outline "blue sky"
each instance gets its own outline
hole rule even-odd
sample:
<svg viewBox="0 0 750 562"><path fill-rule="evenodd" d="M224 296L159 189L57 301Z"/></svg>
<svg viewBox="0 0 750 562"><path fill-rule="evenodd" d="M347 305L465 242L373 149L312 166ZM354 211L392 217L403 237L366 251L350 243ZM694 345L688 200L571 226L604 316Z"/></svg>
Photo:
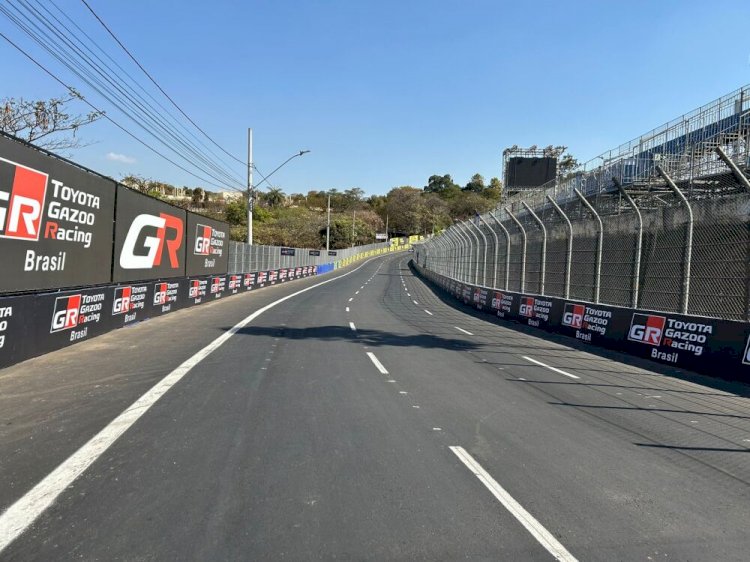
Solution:
<svg viewBox="0 0 750 562"><path fill-rule="evenodd" d="M750 4L747 0L630 2L354 1L175 1L131 0L124 2L88 1L182 108L220 144L238 157L246 158L246 127L253 127L255 163L266 173L300 148L312 152L291 162L272 179L288 193L318 189L359 187L373 195L401 185L424 186L429 175L449 173L461 184L477 171L486 177L501 176L501 152L507 146L562 144L583 161L750 82L750 44L747 40ZM134 173L180 185L196 186L202 183L154 155L105 121L82 130L81 136L96 143L71 155L82 164L114 177ZM0 56L4 77L0 97L51 97L63 90L0 39ZM0 14L0 29L135 132L135 127L48 56ZM136 71L78 0L54 0L77 22L136 76ZM129 157L130 163L108 159L109 152ZM234 162L232 172L243 179L244 167Z"/></svg>

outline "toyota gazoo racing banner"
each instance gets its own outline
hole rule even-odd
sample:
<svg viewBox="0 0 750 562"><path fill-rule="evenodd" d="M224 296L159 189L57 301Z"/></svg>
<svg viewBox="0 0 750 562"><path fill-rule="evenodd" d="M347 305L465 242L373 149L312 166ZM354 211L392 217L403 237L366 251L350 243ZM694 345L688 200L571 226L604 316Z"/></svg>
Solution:
<svg viewBox="0 0 750 562"><path fill-rule="evenodd" d="M117 322L120 318L123 325L147 318L148 316L146 307L149 287L148 285L123 285L112 288L113 294L113 300L111 310L111 315Z"/></svg>
<svg viewBox="0 0 750 562"><path fill-rule="evenodd" d="M0 288L0 292L67 287L72 286L101 284L110 282L111 245L114 213L115 184L15 141L0 136Z"/></svg>
<svg viewBox="0 0 750 562"><path fill-rule="evenodd" d="M276 270L272 270L268 272L268 280L271 285L275 284L278 278L278 271Z"/></svg>
<svg viewBox="0 0 750 562"><path fill-rule="evenodd" d="M257 280L256 282L258 287L259 287L263 288L268 281L268 272L264 271L262 271L257 273Z"/></svg>
<svg viewBox="0 0 750 562"><path fill-rule="evenodd" d="M46 312L46 323L41 322L37 325L38 341L43 347L45 339L69 342L74 342L109 331L111 324L109 320L112 305L109 299L110 290L103 288L98 289L76 291L61 295L57 294L43 295L40 301L41 311ZM51 350L60 345L50 345Z"/></svg>
<svg viewBox="0 0 750 562"><path fill-rule="evenodd" d="M245 273L243 276L243 286L247 292L255 288L256 278L256 273Z"/></svg>
<svg viewBox="0 0 750 562"><path fill-rule="evenodd" d="M513 294L496 291L492 293L491 308L499 318L510 317L513 305L514 298Z"/></svg>
<svg viewBox="0 0 750 562"><path fill-rule="evenodd" d="M233 295L238 293L241 287L242 283L242 276L237 274L231 274L227 276L228 278L228 287L229 293Z"/></svg>
<svg viewBox="0 0 750 562"><path fill-rule="evenodd" d="M210 293L213 297L217 299L222 297L226 289L226 276L217 276L209 278L210 284Z"/></svg>
<svg viewBox="0 0 750 562"><path fill-rule="evenodd" d="M633 346L642 356L644 349L648 357L664 362L676 364L701 357L711 345L716 328L716 322L706 318L701 323L692 318L674 318L669 315L640 313L636 312L632 316L627 336L628 342L634 342L642 346Z"/></svg>
<svg viewBox="0 0 750 562"><path fill-rule="evenodd" d="M563 311L560 324L562 333L588 343L597 342L601 343L608 336L612 335L613 326L613 315L617 314L617 309L597 304L565 302L563 306Z"/></svg>
<svg viewBox="0 0 750 562"><path fill-rule="evenodd" d="M113 271L114 282L122 282L161 278L180 277L185 275L185 245L186 211L118 185L117 190L117 206L115 232L115 255Z"/></svg>
<svg viewBox="0 0 750 562"><path fill-rule="evenodd" d="M282 282L286 281L287 279L288 270L286 269L283 269L279 270L279 281Z"/></svg>
<svg viewBox="0 0 750 562"><path fill-rule="evenodd" d="M213 274L226 274L228 269L229 233L228 224L187 212L187 238L186 271L188 276L193 276Z"/></svg>
<svg viewBox="0 0 750 562"><path fill-rule="evenodd" d="M151 303L151 315L157 315L169 312L179 307L180 301L180 293L184 294L184 288L181 292L181 285L184 286L184 281L180 280L173 280L169 281L160 281L152 284L153 288Z"/></svg>

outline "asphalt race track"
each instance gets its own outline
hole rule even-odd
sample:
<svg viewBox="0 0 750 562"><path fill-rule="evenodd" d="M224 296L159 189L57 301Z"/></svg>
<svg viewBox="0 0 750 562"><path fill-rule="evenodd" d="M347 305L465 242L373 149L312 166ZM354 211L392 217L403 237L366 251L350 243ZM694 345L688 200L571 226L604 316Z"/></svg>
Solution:
<svg viewBox="0 0 750 562"><path fill-rule="evenodd" d="M0 560L612 560L747 560L750 549L750 404L748 387L669 370L613 352L598 352L570 340L496 323L448 300L410 271L408 253L374 259L325 276L304 279L157 318L0 371Z"/></svg>

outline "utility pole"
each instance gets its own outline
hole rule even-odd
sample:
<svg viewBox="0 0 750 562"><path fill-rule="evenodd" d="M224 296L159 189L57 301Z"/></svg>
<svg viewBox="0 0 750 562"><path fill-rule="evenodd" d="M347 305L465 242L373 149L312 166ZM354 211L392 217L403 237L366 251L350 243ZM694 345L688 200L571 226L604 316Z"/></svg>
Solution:
<svg viewBox="0 0 750 562"><path fill-rule="evenodd" d="M254 203L254 198L252 181L253 179L252 170L253 166L252 143L252 128L248 128L248 155L247 178L247 198L248 228L247 243L252 245L253 241L253 216L252 218Z"/></svg>
<svg viewBox="0 0 750 562"><path fill-rule="evenodd" d="M386 220L386 244L388 243L389 239L388 229L389 221L389 216L387 213Z"/></svg>
<svg viewBox="0 0 750 562"><path fill-rule="evenodd" d="M327 209L327 216L326 239L326 251L329 251L330 247L330 224L331 202L331 196L329 192L328 196Z"/></svg>

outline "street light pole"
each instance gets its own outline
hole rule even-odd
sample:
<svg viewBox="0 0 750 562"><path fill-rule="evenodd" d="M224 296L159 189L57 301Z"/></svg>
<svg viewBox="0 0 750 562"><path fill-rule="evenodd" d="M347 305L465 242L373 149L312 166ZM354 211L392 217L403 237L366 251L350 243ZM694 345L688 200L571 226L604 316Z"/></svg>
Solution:
<svg viewBox="0 0 750 562"><path fill-rule="evenodd" d="M353 213L352 233L352 249L355 245L355 228L356 214L356 210L354 210Z"/></svg>
<svg viewBox="0 0 750 562"><path fill-rule="evenodd" d="M253 241L253 229L252 216L254 203L253 194L253 186L252 182L253 178L252 171L253 167L252 154L252 128L248 128L248 154L247 177L247 198L248 228L247 243L252 245Z"/></svg>
<svg viewBox="0 0 750 562"><path fill-rule="evenodd" d="M330 224L331 202L331 196L329 192L328 196L327 209L327 216L326 239L326 251L329 251L330 247Z"/></svg>
<svg viewBox="0 0 750 562"><path fill-rule="evenodd" d="M248 129L248 244L252 244L253 237L252 234L252 212L254 205L254 187L252 183L252 170L254 166L252 162L252 129ZM301 150L297 153L296 153L283 162L270 173L266 176L261 178L259 184L265 181L268 183L268 179L290 161L311 151L307 150Z"/></svg>

